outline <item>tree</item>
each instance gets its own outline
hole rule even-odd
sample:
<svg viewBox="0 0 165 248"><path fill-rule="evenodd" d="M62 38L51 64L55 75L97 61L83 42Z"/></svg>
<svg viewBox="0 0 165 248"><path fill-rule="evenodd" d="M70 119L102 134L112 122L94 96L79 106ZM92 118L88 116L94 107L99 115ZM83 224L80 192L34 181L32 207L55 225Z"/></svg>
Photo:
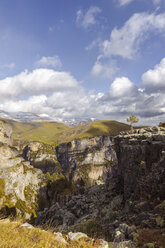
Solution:
<svg viewBox="0 0 165 248"><path fill-rule="evenodd" d="M129 122L131 127L131 133L133 133L134 129L133 128L133 124L138 122L139 120L135 115L131 115L131 116L127 118L127 122Z"/></svg>

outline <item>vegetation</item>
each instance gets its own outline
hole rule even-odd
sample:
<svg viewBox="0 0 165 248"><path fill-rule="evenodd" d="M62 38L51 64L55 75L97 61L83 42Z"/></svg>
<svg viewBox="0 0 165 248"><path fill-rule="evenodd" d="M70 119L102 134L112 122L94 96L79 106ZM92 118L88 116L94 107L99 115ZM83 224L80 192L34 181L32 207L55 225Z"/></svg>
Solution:
<svg viewBox="0 0 165 248"><path fill-rule="evenodd" d="M165 129L165 122L163 123L159 123L159 127L164 127Z"/></svg>
<svg viewBox="0 0 165 248"><path fill-rule="evenodd" d="M131 127L131 133L133 133L133 124L139 122L139 120L135 115L131 115L131 116L127 118L127 122L129 122Z"/></svg>
<svg viewBox="0 0 165 248"><path fill-rule="evenodd" d="M44 248L42 247L51 248L66 248L64 247L71 248L89 248L98 247L94 245L93 246L93 242L92 239L83 239L79 241L68 241L68 245L66 245L58 241L53 233L36 228L32 229L22 228L17 227L22 223L18 222L9 222L5 221L7 222L0 222L0 248L35 248Z"/></svg>
<svg viewBox="0 0 165 248"><path fill-rule="evenodd" d="M5 194L4 187L5 189L5 183L4 179L0 178L0 198L2 198Z"/></svg>
<svg viewBox="0 0 165 248"><path fill-rule="evenodd" d="M118 132L124 131L128 131L129 129L129 125L120 122L114 121L110 121L106 120L102 121L96 121L87 123L72 127L67 126L62 123L52 122L38 122L24 123L13 121L10 120L10 124L12 125L14 133L13 134L14 141L19 145L19 140L23 143L34 141L37 141L49 144L53 144L56 145L60 143L68 142L76 139L91 138L96 136L105 135L116 135L120 133Z"/></svg>
<svg viewBox="0 0 165 248"><path fill-rule="evenodd" d="M51 144L55 143L61 133L68 129L68 128L69 127L62 123L52 122L31 122L23 123L9 120L9 122L12 126L13 130L13 138L19 145L19 141L23 142L38 141L46 143Z"/></svg>

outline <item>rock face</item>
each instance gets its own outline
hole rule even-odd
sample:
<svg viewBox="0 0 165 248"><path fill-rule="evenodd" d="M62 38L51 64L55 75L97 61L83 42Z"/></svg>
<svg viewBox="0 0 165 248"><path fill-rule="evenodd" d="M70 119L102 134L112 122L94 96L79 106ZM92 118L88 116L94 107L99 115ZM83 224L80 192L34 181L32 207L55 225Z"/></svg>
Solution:
<svg viewBox="0 0 165 248"><path fill-rule="evenodd" d="M2 144L12 145L12 129L10 125L6 122L2 120L0 120L0 142L4 143Z"/></svg>
<svg viewBox="0 0 165 248"><path fill-rule="evenodd" d="M112 169L114 164L116 164L116 154L113 147L114 147L113 139L109 137L99 136L101 137L90 138L92 139L75 140L66 144L62 144L57 147L56 146L57 158L62 167L62 169L65 175L69 175L70 180L75 183L79 183L82 185L87 185L100 184L105 182L108 177L112 174Z"/></svg>
<svg viewBox="0 0 165 248"><path fill-rule="evenodd" d="M165 143L165 128L161 127L156 127L137 130L132 134L127 133L123 133L112 139L111 137L96 137L91 139L77 140L54 147L36 142L29 143L23 150L23 158L15 148L11 146L11 132L5 130L11 129L3 123L3 130L1 127L0 160L0 214L5 212L15 214L28 218L38 210L37 217L35 221L36 225L49 225L55 227L64 232L74 231L86 233L90 236L96 235L109 241L113 241L114 247L143 247L143 238L139 241L139 234L136 227L160 230L162 234L165 227ZM155 248L159 247L162 245L156 245ZM150 240L145 243L151 243ZM164 239L163 235L160 240ZM159 244L158 238L156 243Z"/></svg>
<svg viewBox="0 0 165 248"><path fill-rule="evenodd" d="M123 198L116 186L119 182L112 180L110 184L98 185L93 186L88 188L81 188L76 191L68 197L63 196L49 208L43 211L38 213L36 220L36 224L43 225L47 224L56 227L61 231L67 232L68 230L84 232L90 235L97 233L98 237L102 232L106 237L106 233L109 228L110 223L114 222L116 218L120 217L123 203ZM111 235L109 231L107 235Z"/></svg>
<svg viewBox="0 0 165 248"><path fill-rule="evenodd" d="M54 146L42 143L36 142L32 142L30 143L24 147L23 152L23 156L25 160L29 161L31 165L35 167L40 169L45 173L49 172L50 174L55 173L61 172L61 167L57 159L55 148Z"/></svg>
<svg viewBox="0 0 165 248"><path fill-rule="evenodd" d="M19 216L23 216L26 218L30 218L31 215L34 214L38 206L37 199L40 187L41 187L44 181L43 175L41 171L32 167L29 162L25 161L14 147L11 146L12 141L11 136L12 138L12 130L10 126L2 121L0 133L1 140L0 149L0 214L5 215L11 214Z"/></svg>
<svg viewBox="0 0 165 248"><path fill-rule="evenodd" d="M164 179L165 175L165 128L161 127L155 127L151 128L148 128L135 131L133 134L126 134L120 135L115 138L115 148L117 155L118 161L119 173L123 185L124 197L126 201L132 196L135 200L135 198L144 197L148 199L151 198L156 198L156 195L162 199L163 199L165 190L165 183Z"/></svg>
<svg viewBox="0 0 165 248"><path fill-rule="evenodd" d="M58 228L58 229L66 232L69 230L84 232L90 235L95 234L99 237L124 245L123 247L142 247L143 243L138 246L134 243L138 243L138 234L135 227L128 226L128 223L132 225L136 225L140 228L163 228L165 225L165 210L164 206L165 194L164 196L165 188L165 128L151 128L136 130L134 134L124 133L114 138L115 148L118 161L118 165L114 168L118 168L117 173L111 173L111 177L102 185L97 185L86 188L80 188L67 197L62 196L54 201L48 209L38 213L36 224L44 225L48 224ZM88 148L86 144L84 145L85 155L83 153L81 165L78 159L83 149L80 141L74 146L75 142L63 145L57 150L58 158L64 169L73 168L75 162L77 169L88 161L93 162L89 158L95 155L99 150L95 150L94 146ZM111 142L111 146L106 146L110 151L109 158L112 158L112 149L113 145ZM103 163L104 155L101 159ZM77 150L76 154L75 146Z"/></svg>

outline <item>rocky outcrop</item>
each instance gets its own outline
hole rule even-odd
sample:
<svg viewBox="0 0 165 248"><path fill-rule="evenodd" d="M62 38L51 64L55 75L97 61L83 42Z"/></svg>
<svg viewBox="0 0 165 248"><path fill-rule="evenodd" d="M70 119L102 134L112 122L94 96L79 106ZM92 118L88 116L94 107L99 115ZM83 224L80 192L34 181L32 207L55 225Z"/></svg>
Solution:
<svg viewBox="0 0 165 248"><path fill-rule="evenodd" d="M45 185L45 179L43 175L41 170L36 169L30 165L30 163L24 160L18 152L16 148L12 147L11 144L12 130L10 126L4 122L2 122L2 126L0 132L1 141L0 148L0 215L8 215L10 214L20 216L24 216L25 218L29 218L33 215L35 215L35 213L38 208L38 196L41 185Z"/></svg>
<svg viewBox="0 0 165 248"><path fill-rule="evenodd" d="M57 158L62 167L63 173L68 176L71 181L75 183L79 183L81 185L87 185L100 184L105 182L108 177L112 174L113 167L116 163L116 154L114 150L114 146L113 139L109 137L99 136L100 137L90 138L92 139L75 140L66 144L62 144L56 147Z"/></svg>
<svg viewBox="0 0 165 248"><path fill-rule="evenodd" d="M41 169L43 173L47 173L47 172L51 174L54 173L60 173L61 171L61 167L57 159L55 148L55 147L51 145L38 142L31 142L24 147L23 151L23 155L24 159L30 162L30 163L33 167Z"/></svg>
<svg viewBox="0 0 165 248"><path fill-rule="evenodd" d="M164 238L161 235L162 231L165 226L164 198L165 187L165 183L164 179L165 175L165 128L154 128L138 129L132 134L128 133L124 133L114 138L116 154L117 154L118 164L115 168L118 168L117 173L111 173L111 178L102 185L97 185L86 188L80 188L67 197L62 197L53 202L50 208L38 213L36 224L44 225L49 224L65 232L69 230L84 232L91 236L95 234L98 237L113 241L114 245L120 244L124 247L143 247L144 242L150 244L154 240L155 244L160 244L159 240ZM86 152L82 157L82 164L77 163L77 159L80 155L80 150L82 151L81 143L79 140L80 148L76 154L75 146L71 143L63 145L61 147L59 160L65 170L75 162L77 170L81 166L92 151L86 147ZM136 227L130 227L130 225L136 225L139 230L146 228L150 234L155 227L159 233L158 239L150 237L149 243L143 240L149 241L143 235L143 231L136 231ZM92 145L93 155L99 151ZM111 142L110 150L114 147ZM79 147L76 142L76 148Z"/></svg>
<svg viewBox="0 0 165 248"><path fill-rule="evenodd" d="M6 144L8 145L12 145L12 129L10 125L6 122L2 120L0 120L0 143Z"/></svg>
<svg viewBox="0 0 165 248"><path fill-rule="evenodd" d="M81 188L74 192L68 197L63 196L59 201L54 203L50 208L38 213L36 220L36 224L45 225L49 225L53 226L57 228L61 231L67 232L68 230L85 232L90 235L96 234L101 237L102 237L103 232L106 238L112 235L107 231L110 227L110 223L113 223L116 219L120 217L122 208L123 197L120 193L119 186L117 189L116 185L120 183L119 182L112 180L110 184L98 185L93 186L89 188Z"/></svg>
<svg viewBox="0 0 165 248"><path fill-rule="evenodd" d="M164 197L165 187L165 183L164 179L165 175L165 128L161 127L154 127L152 128L148 128L137 130L135 130L133 134L123 133L115 138L115 148L118 160L119 173L123 186L124 197L126 201L132 196L134 200L144 196L146 199L158 197L162 199Z"/></svg>

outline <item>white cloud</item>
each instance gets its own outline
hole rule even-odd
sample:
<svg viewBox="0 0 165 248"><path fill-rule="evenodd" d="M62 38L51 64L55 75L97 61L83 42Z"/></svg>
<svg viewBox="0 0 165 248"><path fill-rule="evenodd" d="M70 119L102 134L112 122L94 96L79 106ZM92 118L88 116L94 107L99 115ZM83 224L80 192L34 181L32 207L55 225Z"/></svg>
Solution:
<svg viewBox="0 0 165 248"><path fill-rule="evenodd" d="M136 0L118 0L119 6L121 7L129 4L134 1ZM152 1L154 5L159 5L161 2L161 0L150 0ZM139 1L140 0L138 0L138 1Z"/></svg>
<svg viewBox="0 0 165 248"><path fill-rule="evenodd" d="M155 13L150 14L143 12L145 13L137 13L132 16L120 29L116 28L113 29L110 35L110 39L109 40L105 40L102 45L102 53L104 57L109 57L113 55L116 56L120 56L124 58L131 59L133 59L135 54L136 54L140 47L141 43L143 43L148 37L151 33L155 32L164 33L165 29L165 13L156 15Z"/></svg>
<svg viewBox="0 0 165 248"><path fill-rule="evenodd" d="M97 94L86 92L73 76L66 72L57 72L53 70L45 69L38 69L31 72L23 72L16 76L0 80L0 111L15 112L19 111L30 112L49 119L60 120L70 120L76 118L85 119L89 118L104 119L115 119L119 121L125 121L127 116L134 114L139 116L142 124L157 124L165 119L165 81L163 81L165 77L165 57L154 69L148 71L142 75L142 83L138 88L131 80L126 77L115 78L115 79L110 86L109 92L105 93L100 92Z"/></svg>
<svg viewBox="0 0 165 248"><path fill-rule="evenodd" d="M113 61L106 63L108 62L104 63L103 63L98 60L94 65L92 69L91 74L96 77L105 78L110 78L115 74L118 69L114 62L111 62Z"/></svg>
<svg viewBox="0 0 165 248"><path fill-rule="evenodd" d="M165 91L165 58L163 58L160 63L161 64L156 65L154 69L153 70L149 70L142 75L142 78L143 86L146 90L148 92L158 92Z"/></svg>
<svg viewBox="0 0 165 248"><path fill-rule="evenodd" d="M98 37L98 39L92 41L85 49L85 50L89 51L96 47L100 46L101 42L101 41Z"/></svg>
<svg viewBox="0 0 165 248"><path fill-rule="evenodd" d="M67 72L60 72L49 69L36 69L31 72L25 71L17 75L12 77L8 77L2 80L0 80L0 96L3 97L13 98L18 97L23 97L27 95L37 95L51 93L55 91L61 91L65 90L66 91L70 89L73 90L73 89L78 87L78 82Z"/></svg>
<svg viewBox="0 0 165 248"><path fill-rule="evenodd" d="M119 0L119 5L122 6L126 5L134 1L135 0Z"/></svg>
<svg viewBox="0 0 165 248"><path fill-rule="evenodd" d="M95 6L91 6L87 11L87 12L83 14L82 10L78 10L76 14L76 23L83 27L85 29L89 28L88 27L97 23L96 16L97 14L101 12L101 9L99 7Z"/></svg>
<svg viewBox="0 0 165 248"><path fill-rule="evenodd" d="M126 77L122 77L120 78L116 78L112 84L111 83L110 90L110 95L115 98L126 97L130 97L136 94L137 94L137 89L135 85L127 78Z"/></svg>
<svg viewBox="0 0 165 248"><path fill-rule="evenodd" d="M49 67L56 68L60 68L62 65L60 58L57 56L52 56L52 57L50 56L46 57L44 56L34 64L38 67Z"/></svg>

